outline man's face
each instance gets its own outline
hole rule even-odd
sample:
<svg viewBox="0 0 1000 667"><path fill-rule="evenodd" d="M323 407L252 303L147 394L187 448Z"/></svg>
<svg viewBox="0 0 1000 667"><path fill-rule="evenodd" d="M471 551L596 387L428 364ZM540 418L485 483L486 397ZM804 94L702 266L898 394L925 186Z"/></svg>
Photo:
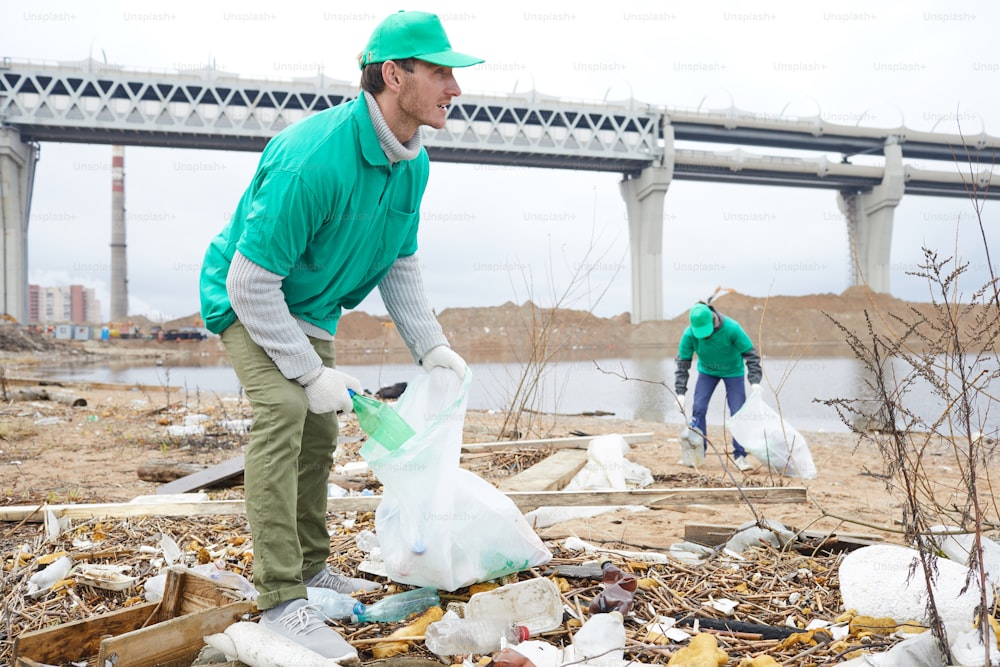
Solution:
<svg viewBox="0 0 1000 667"><path fill-rule="evenodd" d="M414 122L418 125L427 125L440 130L445 126L449 106L453 97L461 96L461 90L454 76L452 68L416 60L413 73L402 71L402 75L398 103L402 117Z"/></svg>

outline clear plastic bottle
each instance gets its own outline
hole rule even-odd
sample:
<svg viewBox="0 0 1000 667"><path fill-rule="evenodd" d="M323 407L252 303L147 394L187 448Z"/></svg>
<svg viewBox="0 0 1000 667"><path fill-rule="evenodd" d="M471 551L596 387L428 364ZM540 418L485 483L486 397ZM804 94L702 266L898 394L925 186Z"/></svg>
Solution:
<svg viewBox="0 0 1000 667"><path fill-rule="evenodd" d="M352 621L356 623L375 622L392 622L404 620L412 614L440 604L440 599L436 589L431 587L422 587L386 596L369 605L364 605L361 611L352 615Z"/></svg>
<svg viewBox="0 0 1000 667"><path fill-rule="evenodd" d="M355 413L362 429L373 439L389 450L394 451L415 434L414 430L399 414L393 407L379 400L359 394L349 389Z"/></svg>
<svg viewBox="0 0 1000 667"><path fill-rule="evenodd" d="M310 603L318 605L325 616L330 619L348 618L363 611L366 605L349 595L337 592L331 589L318 587L307 587L307 596Z"/></svg>
<svg viewBox="0 0 1000 667"><path fill-rule="evenodd" d="M441 656L480 654L490 653L501 648L502 643L515 645L528 639L530 635L528 628L503 618L448 618L431 623L425 631L425 644L430 651Z"/></svg>
<svg viewBox="0 0 1000 667"><path fill-rule="evenodd" d="M553 630L562 625L564 612L562 599L558 587L551 579L543 577L535 577L489 590L477 592L470 597L465 615L472 618L487 617L503 617L525 626L535 635Z"/></svg>

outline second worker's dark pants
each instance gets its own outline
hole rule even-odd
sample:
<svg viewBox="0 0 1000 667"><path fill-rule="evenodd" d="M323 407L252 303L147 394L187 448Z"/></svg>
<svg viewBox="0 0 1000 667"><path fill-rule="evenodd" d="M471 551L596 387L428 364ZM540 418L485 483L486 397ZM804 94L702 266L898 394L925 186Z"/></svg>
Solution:
<svg viewBox="0 0 1000 667"><path fill-rule="evenodd" d="M703 435L707 435L706 422L706 416L711 397L720 381L724 383L727 403L730 415L735 414L743 405L746 399L744 376L722 378L702 373L698 375L696 383L693 402L691 427L697 430ZM734 438L732 442L734 459L746 456L747 452Z"/></svg>

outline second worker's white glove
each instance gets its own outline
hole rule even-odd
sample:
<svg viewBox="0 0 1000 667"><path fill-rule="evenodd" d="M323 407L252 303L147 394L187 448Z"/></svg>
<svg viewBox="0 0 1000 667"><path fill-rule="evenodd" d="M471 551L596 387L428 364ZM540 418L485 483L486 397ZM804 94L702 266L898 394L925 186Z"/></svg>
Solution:
<svg viewBox="0 0 1000 667"><path fill-rule="evenodd" d="M322 414L335 411L353 412L353 403L348 392L349 388L358 393L363 393L361 382L356 378L333 368L323 367L320 374L315 378L303 385L307 398L309 411L318 414Z"/></svg>
<svg viewBox="0 0 1000 667"><path fill-rule="evenodd" d="M435 367L442 367L452 369L460 378L464 380L467 365L464 359L449 347L445 345L440 345L433 348L424 355L420 362L426 372Z"/></svg>
<svg viewBox="0 0 1000 667"><path fill-rule="evenodd" d="M675 397L677 405L681 413L684 413L685 400L686 394L676 394Z"/></svg>

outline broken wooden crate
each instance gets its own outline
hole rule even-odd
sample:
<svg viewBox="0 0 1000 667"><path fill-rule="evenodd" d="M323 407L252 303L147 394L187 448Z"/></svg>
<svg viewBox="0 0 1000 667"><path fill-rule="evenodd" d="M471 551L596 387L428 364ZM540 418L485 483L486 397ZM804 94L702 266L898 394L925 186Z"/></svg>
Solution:
<svg viewBox="0 0 1000 667"><path fill-rule="evenodd" d="M148 602L94 617L26 633L16 638L14 646L14 667L34 667L88 660L88 664L105 665L127 665L131 667L176 667L190 665L204 645L203 636L220 632L252 611L255 603L247 600L234 600L231 592L221 588L208 578L179 568L170 568L167 574L163 598L160 602ZM97 661L89 662L94 655Z"/></svg>

